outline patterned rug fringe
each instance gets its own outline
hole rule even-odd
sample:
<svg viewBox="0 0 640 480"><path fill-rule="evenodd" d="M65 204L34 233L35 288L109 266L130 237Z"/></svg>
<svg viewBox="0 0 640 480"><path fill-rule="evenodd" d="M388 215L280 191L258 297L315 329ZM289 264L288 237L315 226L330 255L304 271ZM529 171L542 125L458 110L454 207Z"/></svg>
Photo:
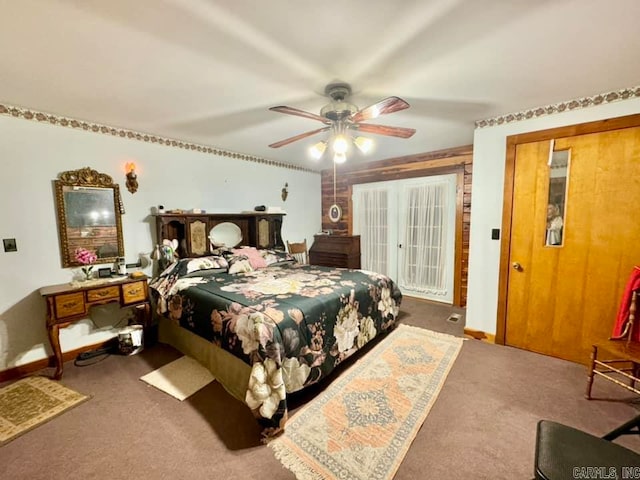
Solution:
<svg viewBox="0 0 640 480"><path fill-rule="evenodd" d="M271 442L269 445L272 449L276 458L280 461L282 465L293 473L297 480L324 480L323 476L304 463L298 456L287 448L276 442Z"/></svg>
<svg viewBox="0 0 640 480"><path fill-rule="evenodd" d="M398 327L402 327L402 329L412 330L420 332L428 332L431 337L440 338L456 339L465 340L465 338L458 337L450 334L435 331L420 327L400 323L393 332L398 331Z"/></svg>

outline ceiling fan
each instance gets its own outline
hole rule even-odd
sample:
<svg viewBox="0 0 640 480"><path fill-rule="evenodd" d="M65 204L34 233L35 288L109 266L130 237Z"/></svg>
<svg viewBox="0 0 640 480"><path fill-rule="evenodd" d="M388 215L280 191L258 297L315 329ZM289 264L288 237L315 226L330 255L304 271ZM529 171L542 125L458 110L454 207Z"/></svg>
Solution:
<svg viewBox="0 0 640 480"><path fill-rule="evenodd" d="M319 115L288 106L277 106L269 108L269 110L316 120L324 124L324 127L310 131L270 144L271 148L278 148L322 132L331 132L332 146L334 153L334 162L339 163L345 161L348 144L347 138L350 131L354 131L403 138L409 138L415 133L415 129L374 124L367 124L362 122L409 108L409 103L396 96L386 98L374 104L362 109L347 101L352 91L349 84L340 82L327 85L324 94L330 98L331 102L322 108ZM358 148L365 153L370 149L373 143L370 139L363 137L357 137L352 140ZM320 158L327 147L327 142L319 142L312 147L311 152L316 158Z"/></svg>

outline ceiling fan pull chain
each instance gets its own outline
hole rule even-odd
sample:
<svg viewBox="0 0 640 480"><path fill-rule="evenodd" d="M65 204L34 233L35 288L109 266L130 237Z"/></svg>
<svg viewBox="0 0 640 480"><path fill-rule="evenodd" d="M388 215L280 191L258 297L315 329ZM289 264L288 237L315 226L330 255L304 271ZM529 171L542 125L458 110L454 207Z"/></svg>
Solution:
<svg viewBox="0 0 640 480"><path fill-rule="evenodd" d="M337 163L333 162L333 190L334 204L336 204L336 164Z"/></svg>

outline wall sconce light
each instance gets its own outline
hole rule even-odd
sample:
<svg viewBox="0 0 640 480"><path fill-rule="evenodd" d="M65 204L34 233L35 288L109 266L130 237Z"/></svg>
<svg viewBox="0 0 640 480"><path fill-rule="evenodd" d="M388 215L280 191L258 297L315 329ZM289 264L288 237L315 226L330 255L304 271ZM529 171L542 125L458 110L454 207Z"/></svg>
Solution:
<svg viewBox="0 0 640 480"><path fill-rule="evenodd" d="M136 192L138 188L137 175L135 171L136 166L134 162L128 162L126 165L126 187L132 194Z"/></svg>
<svg viewBox="0 0 640 480"><path fill-rule="evenodd" d="M286 200L288 196L288 183L285 183L285 185L282 189L281 194L282 201L286 201Z"/></svg>

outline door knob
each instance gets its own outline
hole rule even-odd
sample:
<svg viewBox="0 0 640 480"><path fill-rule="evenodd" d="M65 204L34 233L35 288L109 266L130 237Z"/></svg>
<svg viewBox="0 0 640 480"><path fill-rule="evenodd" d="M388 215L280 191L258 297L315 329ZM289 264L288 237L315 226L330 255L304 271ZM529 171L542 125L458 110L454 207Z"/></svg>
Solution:
<svg viewBox="0 0 640 480"><path fill-rule="evenodd" d="M512 266L516 271L521 271L523 270L522 265L518 262L514 262L513 261Z"/></svg>

